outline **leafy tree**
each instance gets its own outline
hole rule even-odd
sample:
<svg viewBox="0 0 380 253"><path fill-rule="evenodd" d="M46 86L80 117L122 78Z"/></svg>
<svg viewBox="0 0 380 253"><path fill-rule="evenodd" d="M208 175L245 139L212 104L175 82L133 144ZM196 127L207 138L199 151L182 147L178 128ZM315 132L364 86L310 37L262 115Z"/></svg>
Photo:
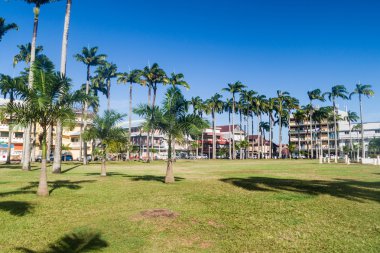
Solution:
<svg viewBox="0 0 380 253"><path fill-rule="evenodd" d="M105 54L98 54L98 47L93 47L91 48L87 47L83 47L81 53L74 55L74 58L78 61L86 65L87 74L86 75L86 95L88 95L90 91L90 87L91 69L92 66L98 66L104 64L107 57ZM84 103L84 107L83 109L84 115L82 115L82 125L84 130L86 130L87 126L87 116L88 106L87 102ZM81 143L81 147L83 147L84 154L83 155L83 164L87 164L87 144L88 143L85 142ZM82 156L82 154L79 155Z"/></svg>
<svg viewBox="0 0 380 253"><path fill-rule="evenodd" d="M174 74L176 73L171 73L171 77L168 79L169 83L170 84L174 87L181 86L187 88L185 89L190 89L190 85L184 80L184 75L182 73Z"/></svg>
<svg viewBox="0 0 380 253"><path fill-rule="evenodd" d="M359 96L360 116L361 128L361 138L362 148L363 146L364 148L364 137L363 112L362 107L363 109L362 101L362 97L364 96L368 98L374 96L375 92L372 90L372 86L370 85L357 84L355 89L350 95L350 99L353 95L357 95ZM362 158L365 158L365 149L363 148L362 150Z"/></svg>
<svg viewBox="0 0 380 253"><path fill-rule="evenodd" d="M222 96L223 95L217 94L216 94L210 98L206 100L206 103L211 113L212 118L213 136L213 143L212 141L213 148L212 159L216 159L216 114L222 112L223 108L223 101L221 100Z"/></svg>
<svg viewBox="0 0 380 253"><path fill-rule="evenodd" d="M96 73L104 79L107 85L107 93L106 98L107 96L107 110L110 110L111 88L111 79L116 78L119 74L117 71L117 65L113 63L105 62L101 65L100 65L96 71Z"/></svg>
<svg viewBox="0 0 380 253"><path fill-rule="evenodd" d="M246 86L239 81L238 81L234 83L229 83L227 88L223 88L222 90L228 92L232 95L232 133L233 137L232 139L232 143L233 151L232 149L233 156L232 154L232 159L235 159L236 157L235 144L235 132L234 117L236 105L236 94L240 93Z"/></svg>
<svg viewBox="0 0 380 253"><path fill-rule="evenodd" d="M134 83L139 84L141 84L142 80L141 81L142 71L140 70L137 69L130 71L130 73L122 73L118 74L118 78L116 82L125 84L128 83L130 84L129 89L129 125L128 123L129 131L129 136L128 141L131 142L130 131L131 133L132 123L132 113L133 107L132 109L133 89L133 85ZM127 159L129 159L130 155L129 156L129 151L128 149L127 155Z"/></svg>
<svg viewBox="0 0 380 253"><path fill-rule="evenodd" d="M50 69L43 69L40 62L36 62L32 67L34 73L33 84L31 88L27 87L24 83L17 86L17 93L18 91L23 102L8 103L6 110L8 113L12 113L16 115L15 122L24 126L29 125L34 123L39 124L42 129L41 139L42 153L41 174L37 192L38 195L43 196L48 196L49 194L47 182L46 159L47 146L46 142L47 132L47 128L53 124L58 120L73 119L75 116L72 107L74 103L79 102L85 99L80 92L71 93L70 90L71 87L70 80L59 73L54 73L52 63Z"/></svg>
<svg viewBox="0 0 380 253"><path fill-rule="evenodd" d="M183 139L186 133L192 128L196 128L201 129L207 127L207 124L200 116L188 113L188 104L180 90L176 87L172 87L167 90L161 109L160 106L153 110L150 105L140 105L134 112L149 119L153 111L155 113L154 122L152 122L155 128L168 137L168 152L167 169L165 179L165 183L171 183L175 181L173 171L172 147L174 142Z"/></svg>
<svg viewBox="0 0 380 253"><path fill-rule="evenodd" d="M119 123L123 120L126 115L118 113L112 110L110 111L105 111L103 116L96 116L91 127L84 132L84 139L87 140L97 139L99 142L98 146L99 148L99 153L101 156L102 163L101 168L101 176L106 176L106 160L108 153L109 155L110 150L113 145L122 143L127 141L127 135L126 130L119 126Z"/></svg>
<svg viewBox="0 0 380 253"><path fill-rule="evenodd" d="M0 43L2 39L5 34L9 31L14 30L18 30L18 28L17 24L13 23L7 24L5 23L5 19L1 17L0 18Z"/></svg>
<svg viewBox="0 0 380 253"><path fill-rule="evenodd" d="M28 43L24 45L20 45L16 46L19 48L19 53L14 56L13 61L13 67L14 67L20 62L25 62L29 67L29 65L31 61L31 43ZM37 46L35 50L35 54L37 58L43 50L43 47L41 46Z"/></svg>
<svg viewBox="0 0 380 253"><path fill-rule="evenodd" d="M9 102L12 106L18 94L17 88L25 83L25 78L21 77L12 78L12 77L5 75L0 75L0 93L5 97L3 98L9 97ZM6 164L10 164L11 153L11 149L13 130L13 114L11 111L9 114L9 125L8 123L9 129L8 144L7 151L7 155Z"/></svg>

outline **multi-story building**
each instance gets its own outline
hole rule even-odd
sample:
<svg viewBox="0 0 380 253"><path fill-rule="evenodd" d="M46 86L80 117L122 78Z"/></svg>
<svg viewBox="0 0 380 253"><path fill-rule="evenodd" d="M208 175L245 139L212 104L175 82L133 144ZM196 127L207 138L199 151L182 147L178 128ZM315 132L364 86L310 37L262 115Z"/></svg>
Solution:
<svg viewBox="0 0 380 253"><path fill-rule="evenodd" d="M353 145L361 144L361 128L359 123L352 123L351 126L351 132L348 122L342 122L339 126L339 141L340 139L339 146L341 151L343 150L344 146L350 146L350 141L351 139ZM368 145L371 140L375 138L380 138L380 122L365 122L367 123L363 123L364 134L364 142L365 150L367 153L368 149Z"/></svg>
<svg viewBox="0 0 380 253"><path fill-rule="evenodd" d="M334 123L325 121L320 123L316 122L313 122L312 133L310 130L310 120L306 119L300 122L296 122L293 116L291 116L289 133L290 141L289 139L290 144L294 145L296 152L300 151L306 154L313 146L313 153L316 157L317 150L321 148L325 157L328 153L330 148L330 154L335 155L335 138ZM344 154L343 153L344 146L349 146L350 140L350 133L349 124L345 119L347 111L337 110L337 114L339 114L340 118L337 122L338 155ZM369 141L374 138L380 138L380 122L363 123L364 130L365 146L366 151ZM357 124L353 123L351 126L351 135L353 144L361 143L361 135L360 130L354 130ZM311 140L313 141L313 145L311 145Z"/></svg>
<svg viewBox="0 0 380 253"><path fill-rule="evenodd" d="M83 124L81 111L77 109L76 114L75 122L69 127L63 127L63 133L62 144L64 145L66 150L64 152L72 154L74 161L81 157L80 153L82 149L80 144L81 126ZM13 128L11 139L11 160L21 160L22 153L23 147L23 140L24 128L16 125ZM0 123L0 161L5 161L7 157L7 152L9 137L9 118L5 117ZM40 146L38 140L38 136L41 132L41 128L37 126L36 131L35 137L33 136L36 140L35 141L32 157L37 157L41 155L41 151ZM53 127L52 132L52 144L50 148L51 152L53 152L55 147L55 127ZM88 115L87 124L88 126L92 124L93 113L89 112ZM89 141L87 144L87 153L91 154L92 150L92 146ZM5 99L0 99L0 106L4 106L9 100Z"/></svg>
<svg viewBox="0 0 380 253"><path fill-rule="evenodd" d="M289 143L295 146L296 153L301 152L306 153L312 151L315 157L318 149L322 149L324 155L328 153L330 148L330 154L335 154L335 138L334 123L325 121L320 122L312 122L312 131L310 128L310 119L308 118L297 123L292 114L290 118L289 139ZM339 114L342 119L348 114L344 111L337 110L337 114ZM346 121L342 120L337 120L337 129L340 129L341 127ZM338 132L338 144L339 142L339 130Z"/></svg>

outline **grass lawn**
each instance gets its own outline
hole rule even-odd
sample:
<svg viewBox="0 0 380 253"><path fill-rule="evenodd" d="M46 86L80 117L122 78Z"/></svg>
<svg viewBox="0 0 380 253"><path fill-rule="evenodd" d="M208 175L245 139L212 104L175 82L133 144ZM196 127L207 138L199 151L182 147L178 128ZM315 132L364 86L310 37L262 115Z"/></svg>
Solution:
<svg viewBox="0 0 380 253"><path fill-rule="evenodd" d="M49 252L69 252L67 246L106 252L340 252L380 252L380 166L342 165L320 165L314 161L221 161L179 161L173 164L177 182L170 185L164 184L165 164L161 162L146 164L138 162L113 162L108 165L109 177L100 178L100 164L84 166L74 163L64 164L64 174L56 175L49 174L50 197L42 198L35 195L39 173L36 163L31 172L22 172L17 165L0 165L0 252Z"/></svg>

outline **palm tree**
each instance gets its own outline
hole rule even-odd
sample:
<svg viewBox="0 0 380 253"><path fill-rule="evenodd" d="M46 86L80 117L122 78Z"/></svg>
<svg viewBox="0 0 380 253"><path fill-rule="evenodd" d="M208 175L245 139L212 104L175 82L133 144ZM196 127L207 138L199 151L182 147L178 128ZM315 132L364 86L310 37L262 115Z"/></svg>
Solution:
<svg viewBox="0 0 380 253"><path fill-rule="evenodd" d="M121 143L125 143L127 140L126 130L119 126L119 123L123 120L126 115L120 114L112 110L111 111L107 110L102 117L100 116L96 116L91 127L85 131L84 135L84 139L88 141L96 138L99 142L99 153L101 156L102 163L101 168L101 176L106 176L106 160L109 149L112 144L116 142Z"/></svg>
<svg viewBox="0 0 380 253"><path fill-rule="evenodd" d="M148 106L149 104L154 111L155 109L156 95L159 83L166 85L168 82L165 71L159 67L160 66L156 63L155 63L151 66L146 66L143 70L142 75L145 79L146 84L148 87ZM154 135L153 131L154 131L153 127L151 127L152 135L152 139L150 144L149 145L150 139L150 132L147 133L147 146L148 162L152 161L151 160L150 149L150 145L151 143L153 149L153 141ZM153 98L151 102L151 92L153 88ZM154 116L154 113L152 113L152 116Z"/></svg>
<svg viewBox="0 0 380 253"><path fill-rule="evenodd" d="M284 125L283 119L286 108L287 103L290 99L291 98L289 92L284 92L280 90L277 90L276 104L275 104L277 112L278 123L279 127L279 157L282 158L282 128Z"/></svg>
<svg viewBox="0 0 380 253"><path fill-rule="evenodd" d="M107 100L107 110L110 111L110 99L111 83L111 79L116 78L118 75L117 69L117 65L113 63L105 62L103 64L99 66L97 70L95 72L104 79L107 85L107 96L106 94Z"/></svg>
<svg viewBox="0 0 380 253"><path fill-rule="evenodd" d="M368 98L374 95L375 94L373 90L371 85L356 84L356 87L354 91L350 94L350 99L353 95L357 94L359 97L360 114L361 130L361 136L362 154L362 158L365 158L365 154L364 137L363 117L362 104L362 97L364 96Z"/></svg>
<svg viewBox="0 0 380 253"><path fill-rule="evenodd" d="M5 23L5 19L1 17L0 18L0 43L1 41L3 36L9 31L14 30L18 30L18 28L17 24L13 23L7 24Z"/></svg>
<svg viewBox="0 0 380 253"><path fill-rule="evenodd" d="M276 108L275 103L276 105L276 99L274 98L269 98L268 101L268 106L269 122L270 127L269 136L270 145L269 150L269 157L272 158L273 158L273 127L275 120L273 113L275 112Z"/></svg>
<svg viewBox="0 0 380 253"><path fill-rule="evenodd" d="M33 33L32 38L31 47L30 66L32 66L33 66L34 63L36 58L36 45L38 26L39 21L40 9L41 6L50 3L58 1L56 0L23 0L27 3L30 4L34 4L35 6L33 10L34 16ZM23 147L23 170L30 170L31 144L31 139L30 135L31 131L31 126L27 126L24 131L25 139ZM34 82L33 81L33 72L32 67L29 67L29 72L28 85L30 89Z"/></svg>
<svg viewBox="0 0 380 253"><path fill-rule="evenodd" d="M66 5L66 10L65 17L63 34L61 52L61 62L60 71L61 75L66 76L67 54L68 36L70 21L71 8L72 0L67 0ZM59 119L57 122L56 131L56 137L54 154L53 173L60 173L61 171L61 165L62 143L62 136L63 130L62 123ZM51 128L50 126L49 131L51 131L52 127Z"/></svg>
<svg viewBox="0 0 380 253"><path fill-rule="evenodd" d="M298 156L300 156L301 143L300 132L300 125L303 124L304 121L307 117L305 111L303 109L299 109L293 113L293 115L296 125L297 123L298 146Z"/></svg>
<svg viewBox="0 0 380 253"><path fill-rule="evenodd" d="M184 80L184 75L182 73L174 74L176 73L171 73L171 77L168 79L169 83L170 84L174 87L179 86L185 87L186 89L190 89L190 85Z"/></svg>
<svg viewBox="0 0 380 253"><path fill-rule="evenodd" d="M212 118L213 136L213 144L212 142L213 148L212 146L213 151L212 155L212 159L216 159L216 113L218 113L222 112L223 108L223 101L221 100L222 96L223 95L217 94L211 97L211 98L206 100L206 103L208 107L210 110Z"/></svg>
<svg viewBox="0 0 380 253"><path fill-rule="evenodd" d="M42 159L40 180L38 187L37 194L41 196L48 196L49 194L47 182L46 159L47 146L46 142L47 136L47 128L59 119L63 120L68 119L74 120L75 116L72 107L74 103L81 101L84 99L80 92L71 93L70 90L71 87L70 80L58 73L54 73L52 62L49 69L42 70L41 63L37 62L32 66L34 73L33 84L31 88L27 87L24 82L16 87L23 102L8 103L6 112L16 114L15 122L21 125L28 125L36 123L42 128L42 133L40 138L40 142L42 147Z"/></svg>
<svg viewBox="0 0 380 253"><path fill-rule="evenodd" d="M90 86L91 68L93 66L98 66L104 64L105 60L107 56L104 54L97 54L98 50L98 47L93 47L91 48L87 47L83 47L81 53L79 54L74 55L74 57L77 61L81 62L86 65L87 72L86 79L86 95L88 95L90 90ZM88 105L85 101L83 110L84 114L82 116L82 125L84 130L86 130L87 126L87 117ZM80 145L84 147L83 148L84 153L83 156L83 164L86 165L87 163L87 144L88 143L84 142ZM79 155L82 156L82 154Z"/></svg>
<svg viewBox="0 0 380 253"><path fill-rule="evenodd" d="M338 140L337 123L336 110L337 112L336 104L336 100L337 98L348 99L347 95L348 93L346 88L342 85L337 85L332 87L331 92L324 92L323 97L327 96L330 101L332 101L333 105L333 109L334 127L334 135L335 155L335 163L339 162L338 161Z"/></svg>
<svg viewBox="0 0 380 253"><path fill-rule="evenodd" d="M255 98L257 94L257 92L252 90L245 90L247 91L242 91L241 94L242 100L243 98L246 103L246 114L247 120L248 122L248 118L251 117L251 125L252 137L253 135L253 112L255 108ZM253 136L252 139L252 157L253 155L254 147ZM247 137L249 143L249 136L248 125L247 127Z"/></svg>
<svg viewBox="0 0 380 253"><path fill-rule="evenodd" d="M207 127L207 124L200 116L192 114L188 114L188 104L180 90L176 87L170 87L167 91L161 108L157 107L154 111L149 105L141 105L133 111L141 116L145 116L147 118L151 118L151 113L153 110L155 114L154 121L154 128L167 135L168 141L168 152L167 167L165 179L165 183L173 183L175 180L173 172L172 145L176 140L184 137L189 131L189 129L196 128L201 129Z"/></svg>
<svg viewBox="0 0 380 253"><path fill-rule="evenodd" d="M265 134L266 130L268 133L270 130L270 123L268 122L260 122L259 126L260 130L260 135L262 136L261 141L261 143L262 147L265 147ZM262 149L264 153L264 157L266 157L265 153L265 148Z"/></svg>
<svg viewBox="0 0 380 253"><path fill-rule="evenodd" d="M343 118L348 122L349 126L349 130L350 146L350 156L352 160L353 154L353 150L352 135L352 131L351 124L358 121L359 119L359 117L356 112L350 111L348 111L346 116Z"/></svg>
<svg viewBox="0 0 380 253"><path fill-rule="evenodd" d="M235 159L236 157L235 144L235 131L234 118L236 103L235 95L243 90L243 89L247 87L239 81L236 81L238 82L228 84L228 87L226 88L221 89L232 94L232 133L233 137L232 138L232 143L233 151L232 159Z"/></svg>
<svg viewBox="0 0 380 253"><path fill-rule="evenodd" d="M5 75L1 75L0 78L0 93L5 97L3 98L9 97L9 102L12 106L14 102L14 101L18 94L17 87L25 83L25 82L24 78L20 77L12 78L9 76ZM13 114L11 111L9 114L9 134L8 138L7 157L6 164L10 164L11 152L11 148L13 131Z"/></svg>
<svg viewBox="0 0 380 253"><path fill-rule="evenodd" d="M17 46L19 49L19 53L13 57L13 66L14 67L20 62L25 62L29 67L29 65L31 61L31 43L28 43L24 45L19 45ZM41 46L37 46L35 50L35 54L37 58L42 51L43 51L43 47Z"/></svg>
<svg viewBox="0 0 380 253"><path fill-rule="evenodd" d="M229 135L228 133L229 139L229 159L232 159L232 145L231 145L233 137L232 139L231 136L231 122L232 106L233 102L232 98L227 98L227 99L224 103L223 110L226 112L228 112L229 126L228 124L229 130Z"/></svg>
<svg viewBox="0 0 380 253"><path fill-rule="evenodd" d="M128 142L131 143L131 138L132 118L132 105L133 85L134 83L138 84L142 83L141 82L142 71L137 69L130 71L130 73L120 73L118 76L117 83L121 83L125 84L129 82L130 86L129 87L129 127ZM129 154L129 150L128 148L127 155L127 156L128 161L130 156Z"/></svg>
<svg viewBox="0 0 380 253"><path fill-rule="evenodd" d="M307 94L310 102L309 104L312 109L313 107L313 103L312 105L313 100L325 101L324 97L322 96L321 91L320 89L314 89L316 90L308 91ZM310 135L311 133L310 144L311 158L315 157L314 156L313 151L313 140L312 135L313 137L313 131L312 127L313 123L312 119L313 115L313 110L312 110L309 116L310 116L309 120L310 128Z"/></svg>

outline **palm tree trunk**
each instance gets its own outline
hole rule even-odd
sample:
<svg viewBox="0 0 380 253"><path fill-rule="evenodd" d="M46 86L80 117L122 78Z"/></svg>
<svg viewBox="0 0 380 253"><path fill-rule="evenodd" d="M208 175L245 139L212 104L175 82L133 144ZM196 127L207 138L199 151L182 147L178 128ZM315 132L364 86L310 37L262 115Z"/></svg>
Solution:
<svg viewBox="0 0 380 253"><path fill-rule="evenodd" d="M84 109L84 113L82 114L82 118L83 122L84 122L82 131L85 131L86 131L87 127L87 119L88 107L88 103L89 102L85 101ZM84 142L82 137L83 147L83 165L87 165L88 164L87 157L87 143L85 140ZM88 65L87 68L87 72L86 91L86 95L88 95L90 90L90 65ZM83 134L82 132L80 133Z"/></svg>
<svg viewBox="0 0 380 253"><path fill-rule="evenodd" d="M361 160L363 164L363 160L365 157L365 151L364 134L363 118L362 107L362 101L361 94L359 94L359 98L360 112L361 129L361 137L362 153L362 160Z"/></svg>
<svg viewBox="0 0 380 253"><path fill-rule="evenodd" d="M107 81L107 110L109 111L111 110L110 105L110 100L111 102L110 98L111 82L111 81L109 78Z"/></svg>
<svg viewBox="0 0 380 253"><path fill-rule="evenodd" d="M10 113L10 117L9 132L8 140L7 153L7 157L6 164L10 164L11 162L11 148L12 142L13 128L12 123L13 119L13 115L14 114ZM13 101L10 101L10 103L13 103Z"/></svg>
<svg viewBox="0 0 380 253"><path fill-rule="evenodd" d="M32 71L35 60L36 42L38 30L39 14L40 10L39 6L35 5L37 6L33 9L34 15L34 22L32 39L31 46L31 53L30 64L28 82L28 86L30 89L33 85L33 71ZM31 170L30 164L31 152L31 125L28 125L25 130L24 133L25 137L25 141L23 146L24 150L23 155L24 153L23 164L23 170Z"/></svg>
<svg viewBox="0 0 380 253"><path fill-rule="evenodd" d="M350 147L350 158L353 159L353 148L352 135L351 126L351 122L352 121L348 120L349 126L349 131Z"/></svg>
<svg viewBox="0 0 380 253"><path fill-rule="evenodd" d="M330 147L330 125L328 120L327 123L327 127L328 143L328 163L330 163L331 156Z"/></svg>
<svg viewBox="0 0 380 253"><path fill-rule="evenodd" d="M257 117L257 121L258 119L257 126L257 149L258 159L261 159L261 147L260 140L261 142L260 135L260 130L261 132L260 124L260 120L258 115Z"/></svg>
<svg viewBox="0 0 380 253"><path fill-rule="evenodd" d="M270 127L269 138L270 142L269 153L269 158L273 159L273 153L272 155L273 149L273 122L272 113L269 114Z"/></svg>
<svg viewBox="0 0 380 253"><path fill-rule="evenodd" d="M106 169L106 157L105 153L102 157L101 171L101 175L102 177L107 176Z"/></svg>
<svg viewBox="0 0 380 253"><path fill-rule="evenodd" d="M235 142L235 127L234 122L235 106L235 97L233 93L233 97L232 112L232 159L236 159Z"/></svg>
<svg viewBox="0 0 380 253"><path fill-rule="evenodd" d="M167 167L165 179L165 183L173 183L175 180L173 170L172 150L172 138L171 134L169 134L168 143L168 154Z"/></svg>
<svg viewBox="0 0 380 253"><path fill-rule="evenodd" d="M232 148L231 144L232 140L231 135L231 113L229 110L229 138L230 136L229 141L229 159L232 159Z"/></svg>
<svg viewBox="0 0 380 253"><path fill-rule="evenodd" d="M43 126L42 141L42 155L41 159L42 159L40 176L38 188L37 193L38 196L48 196L49 194L47 181L47 177L46 158L47 151L46 134L46 126Z"/></svg>
<svg viewBox="0 0 380 253"><path fill-rule="evenodd" d="M300 159L300 151L301 147L300 132L300 124L298 123L297 131L298 135L297 137L298 139L298 156Z"/></svg>
<svg viewBox="0 0 380 253"><path fill-rule="evenodd" d="M313 151L313 135L312 120L312 112L311 110L309 119L310 123L309 121L310 129L310 148L309 153L310 151L309 155L310 154L309 158L312 159L313 159L314 156ZM312 107L312 105L310 102L310 106Z"/></svg>
<svg viewBox="0 0 380 253"><path fill-rule="evenodd" d="M129 129L128 136L129 146L131 143L131 136L132 120L132 104L133 88L133 84L134 83L130 82L129 96ZM130 152L128 148L127 155L127 160L131 159L130 158Z"/></svg>
<svg viewBox="0 0 380 253"><path fill-rule="evenodd" d="M68 36L69 32L70 20L71 8L72 0L67 0L65 17L63 35L62 41L61 56L61 62L60 71L62 76L66 76L67 54ZM62 133L63 135L62 123L59 119L57 122L56 129L56 135L54 155L53 172L54 173L61 173L61 166L62 144Z"/></svg>
<svg viewBox="0 0 380 253"><path fill-rule="evenodd" d="M212 148L213 150L212 155L212 159L215 160L216 158L216 127L215 120L216 122L215 115L215 109L212 109L212 116L213 124L212 122L213 128L213 139Z"/></svg>
<svg viewBox="0 0 380 253"><path fill-rule="evenodd" d="M282 110L280 110L279 115L279 157L281 160L282 156Z"/></svg>
<svg viewBox="0 0 380 253"><path fill-rule="evenodd" d="M254 124L253 117L253 113L252 111L251 120L251 127L252 143L251 142L252 147L251 154L251 158L255 157L254 156Z"/></svg>
<svg viewBox="0 0 380 253"><path fill-rule="evenodd" d="M53 127L51 124L48 128L47 133L47 152L46 156L47 162L48 163L50 162L50 158L52 143L52 127Z"/></svg>
<svg viewBox="0 0 380 253"><path fill-rule="evenodd" d="M239 111L240 117L240 126L239 124L240 132L240 136L239 140L240 138L240 144L239 142L240 146L239 150L240 156L240 160L243 159L242 150L242 145L241 147L242 139L242 115L240 110L239 109L240 113Z"/></svg>
<svg viewBox="0 0 380 253"><path fill-rule="evenodd" d="M335 151L334 162L337 163L338 161L338 141L337 130L336 113L335 102L335 98L333 101L333 108L334 124L334 139Z"/></svg>

